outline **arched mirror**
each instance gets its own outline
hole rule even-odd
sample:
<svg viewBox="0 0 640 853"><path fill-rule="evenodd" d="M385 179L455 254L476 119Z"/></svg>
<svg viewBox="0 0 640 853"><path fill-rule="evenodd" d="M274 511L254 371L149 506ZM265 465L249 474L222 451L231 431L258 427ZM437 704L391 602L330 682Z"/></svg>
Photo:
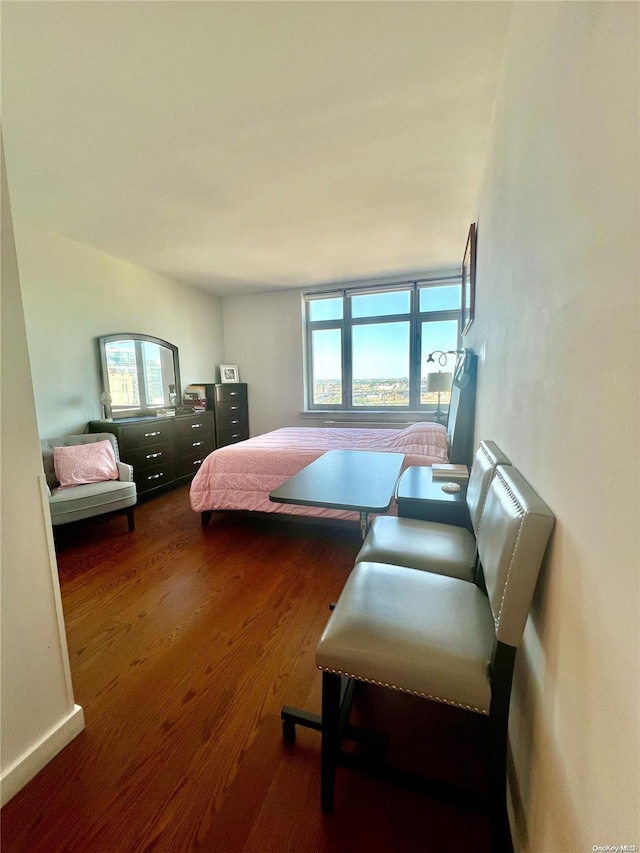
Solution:
<svg viewBox="0 0 640 853"><path fill-rule="evenodd" d="M124 417L153 412L160 408L177 406L181 388L180 380L178 348L167 341L147 335L122 333L98 338L103 388L102 400L108 417Z"/></svg>

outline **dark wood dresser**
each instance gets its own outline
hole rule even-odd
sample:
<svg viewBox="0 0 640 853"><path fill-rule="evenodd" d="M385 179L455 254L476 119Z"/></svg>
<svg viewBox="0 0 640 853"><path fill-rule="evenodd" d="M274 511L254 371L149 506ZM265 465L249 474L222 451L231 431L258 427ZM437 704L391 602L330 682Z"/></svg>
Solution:
<svg viewBox="0 0 640 853"><path fill-rule="evenodd" d="M207 410L214 412L215 420L216 447L221 447L241 441L249 438L248 405L247 383L193 383L189 388L204 388Z"/></svg>
<svg viewBox="0 0 640 853"><path fill-rule="evenodd" d="M213 412L204 411L199 413L169 417L137 417L114 420L97 420L89 422L88 428L90 433L111 432L117 437L121 461L133 465L134 477L140 497L150 496L157 490L186 482L195 474L206 456L215 449Z"/></svg>
<svg viewBox="0 0 640 853"><path fill-rule="evenodd" d="M213 405L215 414L216 446L220 447L235 443L249 438L247 383L220 383L214 385Z"/></svg>

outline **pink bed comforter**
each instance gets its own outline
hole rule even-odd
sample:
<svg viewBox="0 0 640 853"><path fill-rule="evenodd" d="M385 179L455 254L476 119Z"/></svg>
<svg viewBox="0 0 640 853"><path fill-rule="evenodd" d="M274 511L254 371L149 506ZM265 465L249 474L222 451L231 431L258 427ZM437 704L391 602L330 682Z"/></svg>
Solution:
<svg viewBox="0 0 640 853"><path fill-rule="evenodd" d="M433 423L418 423L401 430L384 429L318 428L294 427L280 429L216 450L207 457L192 482L190 496L192 510L199 512L214 510L244 510L357 520L357 513L314 507L279 504L269 501L269 492L329 450L342 449L396 452L405 454L403 469L413 465L429 466L435 463L447 462L447 435L444 426Z"/></svg>

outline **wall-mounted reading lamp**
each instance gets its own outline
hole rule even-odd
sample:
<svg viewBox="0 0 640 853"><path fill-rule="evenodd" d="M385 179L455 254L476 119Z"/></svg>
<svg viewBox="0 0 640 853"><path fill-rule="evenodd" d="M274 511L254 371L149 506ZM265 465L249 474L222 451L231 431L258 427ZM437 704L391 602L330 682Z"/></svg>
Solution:
<svg viewBox="0 0 640 853"><path fill-rule="evenodd" d="M446 366L447 362L447 357L452 354L457 355L463 354L465 350L458 350L440 351L436 350L428 354L427 363L435 363L434 355L439 354L438 360L438 364L442 367Z"/></svg>

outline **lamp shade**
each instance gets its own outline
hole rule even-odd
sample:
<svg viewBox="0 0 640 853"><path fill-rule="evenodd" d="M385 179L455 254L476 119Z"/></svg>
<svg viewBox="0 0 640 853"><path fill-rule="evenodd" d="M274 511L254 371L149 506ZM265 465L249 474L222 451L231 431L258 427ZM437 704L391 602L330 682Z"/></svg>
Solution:
<svg viewBox="0 0 640 853"><path fill-rule="evenodd" d="M450 391L453 375L451 372L439 372L437 373L430 373L427 375L426 390L428 392L442 393Z"/></svg>
<svg viewBox="0 0 640 853"><path fill-rule="evenodd" d="M103 404L110 404L112 401L112 396L108 391L107 393L106 391L101 394L100 398L100 402Z"/></svg>

